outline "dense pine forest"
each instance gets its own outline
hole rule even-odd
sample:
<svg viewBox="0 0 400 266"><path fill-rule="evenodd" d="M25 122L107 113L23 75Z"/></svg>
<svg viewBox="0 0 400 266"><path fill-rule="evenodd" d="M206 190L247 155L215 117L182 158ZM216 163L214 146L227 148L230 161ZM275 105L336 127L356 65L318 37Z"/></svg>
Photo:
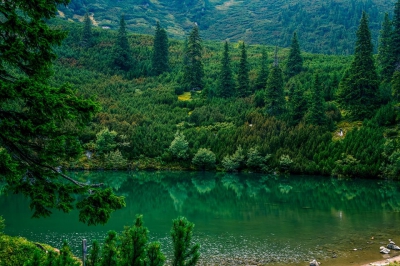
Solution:
<svg viewBox="0 0 400 266"><path fill-rule="evenodd" d="M293 32L289 48L284 49L266 45L250 45L245 42L219 42L202 40L201 27L194 26L184 41L168 39L169 33L157 22L153 28L153 35L128 34L125 16L120 18L118 32L94 27L87 13L83 24L58 21L52 22L69 32L68 37L57 50L58 58L55 67L54 86L70 82L83 97L94 98L102 106L90 126L80 138L85 150L79 161L71 161L65 166L70 168L95 169L214 169L225 171L241 171L304 174L315 174L372 178L383 177L398 178L398 71L394 66L396 56L392 48L396 35L388 15L383 22L378 56L374 52L367 13L362 13L357 30L352 33L355 39L353 56L336 56L303 52L300 33Z"/></svg>
<svg viewBox="0 0 400 266"><path fill-rule="evenodd" d="M380 0L333 0L327 1L319 0L301 1L297 0L273 1L254 0L250 1L224 0L137 0L126 1L99 0L72 0L68 7L60 6L59 16L67 20L82 21L86 12L90 13L97 26L118 30L120 14L124 14L127 24L127 29L135 33L153 34L154 26L158 20L168 32L169 37L183 39L190 31L193 24L197 23L204 39L236 42L242 40L251 44L261 44L265 43L289 48L293 32L298 32L303 49L308 52L331 54L344 54L349 55L354 52L355 33L363 10L368 12L373 43L377 49L380 26L386 11L392 17L395 0L384 1Z"/></svg>

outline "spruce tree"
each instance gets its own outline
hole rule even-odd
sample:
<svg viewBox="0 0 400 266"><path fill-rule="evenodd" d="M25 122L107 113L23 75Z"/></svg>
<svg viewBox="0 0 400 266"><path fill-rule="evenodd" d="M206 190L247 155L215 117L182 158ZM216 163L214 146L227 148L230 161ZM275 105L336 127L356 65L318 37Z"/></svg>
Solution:
<svg viewBox="0 0 400 266"><path fill-rule="evenodd" d="M183 84L186 89L203 88L203 77L204 73L202 59L202 41L199 35L199 30L196 24L193 28L190 34L187 42L187 46L185 50L185 60L184 58L185 63L183 71L184 71L183 78Z"/></svg>
<svg viewBox="0 0 400 266"><path fill-rule="evenodd" d="M396 66L400 64L400 0L398 0L395 4L393 22L393 26L392 43L391 47L393 60L394 60L394 64L392 72L392 74Z"/></svg>
<svg viewBox="0 0 400 266"><path fill-rule="evenodd" d="M392 36L393 32L392 27L392 22L390 21L389 14L385 13L384 19L380 33L379 45L378 58L379 66L379 70L382 81L386 82L390 82L393 73L394 67L394 62L392 54L393 53L392 48Z"/></svg>
<svg viewBox="0 0 400 266"><path fill-rule="evenodd" d="M124 17L122 16L120 20L120 25L116 42L114 46L113 57L113 65L117 70L121 70L127 72L133 67L133 59L131 49L128 40L126 30L126 25Z"/></svg>
<svg viewBox="0 0 400 266"><path fill-rule="evenodd" d="M255 84L254 88L256 91L260 90L264 90L266 87L266 85L268 77L269 72L268 71L268 65L267 67L268 60L268 56L265 48L263 48L260 63L260 67L257 78Z"/></svg>
<svg viewBox="0 0 400 266"><path fill-rule="evenodd" d="M100 246L98 242L99 241L95 241L97 240L93 241L91 249L89 255L87 259L87 261L86 265L89 266L97 266L101 258L100 257Z"/></svg>
<svg viewBox="0 0 400 266"><path fill-rule="evenodd" d="M307 109L307 104L303 94L304 94L304 91L301 85L298 81L294 81L292 85L291 92L289 99L290 116L291 124L296 125L301 121Z"/></svg>
<svg viewBox="0 0 400 266"><path fill-rule="evenodd" d="M354 57L349 69L341 81L339 91L338 99L341 105L350 112L350 116L354 119L362 119L371 117L378 104L378 95L379 83L373 56L373 46L371 42L371 34L368 25L367 13L363 12L360 24L357 33L357 38Z"/></svg>
<svg viewBox="0 0 400 266"><path fill-rule="evenodd" d="M184 217L179 217L173 220L173 226L171 230L171 234L173 243L174 252L174 256L172 264L174 266L192 266L196 265L197 261L198 261L200 256L199 249L200 248L199 244L191 244L194 224L190 222Z"/></svg>
<svg viewBox="0 0 400 266"><path fill-rule="evenodd" d="M238 83L237 90L237 96L240 97L245 97L249 95L250 95L251 91L250 92L249 77L249 68L247 60L247 54L246 49L244 41L241 46L241 54L238 71L237 79Z"/></svg>
<svg viewBox="0 0 400 266"><path fill-rule="evenodd" d="M283 86L283 81L282 70L280 69L277 54L277 49L276 47L274 62L270 70L267 82L266 89L265 100L267 113L274 116L281 115L284 110L285 102Z"/></svg>
<svg viewBox="0 0 400 266"><path fill-rule="evenodd" d="M92 23L91 21L88 13L86 13L84 17L84 22L83 20L84 25L83 30L81 36L81 46L85 48L91 47L92 45Z"/></svg>
<svg viewBox="0 0 400 266"><path fill-rule="evenodd" d="M157 22L155 34L154 39L153 50L152 67L154 76L155 75L159 75L163 73L164 72L168 71L169 67L169 63L168 62L169 58L168 43L168 38L165 29L161 28L159 22Z"/></svg>
<svg viewBox="0 0 400 266"><path fill-rule="evenodd" d="M323 91L321 82L318 74L316 74L314 79L314 83L312 88L311 101L309 105L309 109L307 117L307 122L314 125L325 125L326 123L325 106L325 102L324 100L322 91Z"/></svg>
<svg viewBox="0 0 400 266"><path fill-rule="evenodd" d="M131 227L126 227L121 238L121 255L122 261L121 266L139 266L143 265L146 258L146 247L148 239L148 229L143 226L143 216L137 214L135 224Z"/></svg>
<svg viewBox="0 0 400 266"><path fill-rule="evenodd" d="M165 257L163 253L161 251L161 247L159 242L151 242L147 247L147 258L145 264L145 266L163 266L165 261Z"/></svg>
<svg viewBox="0 0 400 266"><path fill-rule="evenodd" d="M231 67L228 42L226 41L224 45L224 49L223 56L221 63L221 68L219 76L218 89L217 94L219 97L228 98L234 96L235 92L235 86Z"/></svg>
<svg viewBox="0 0 400 266"><path fill-rule="evenodd" d="M101 266L117 266L118 264L118 260L117 239L117 233L114 231L109 231L104 243L102 251L102 255L101 260L99 264Z"/></svg>
<svg viewBox="0 0 400 266"><path fill-rule="evenodd" d="M303 65L303 58L302 58L299 44L296 31L294 32L292 37L291 46L286 66L285 74L287 79L288 79L298 74L302 71Z"/></svg>
<svg viewBox="0 0 400 266"><path fill-rule="evenodd" d="M395 101L398 102L400 101L400 68L397 68L394 73L393 75L392 82L392 94Z"/></svg>

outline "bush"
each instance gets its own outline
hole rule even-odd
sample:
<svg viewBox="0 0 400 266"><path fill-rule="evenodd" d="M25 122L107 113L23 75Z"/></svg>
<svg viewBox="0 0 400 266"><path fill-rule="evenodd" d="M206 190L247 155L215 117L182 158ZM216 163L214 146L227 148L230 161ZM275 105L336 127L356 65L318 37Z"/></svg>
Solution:
<svg viewBox="0 0 400 266"><path fill-rule="evenodd" d="M204 170L208 169L212 169L215 168L216 158L215 154L211 151L208 149L204 148L200 148L192 160L192 163L200 169Z"/></svg>

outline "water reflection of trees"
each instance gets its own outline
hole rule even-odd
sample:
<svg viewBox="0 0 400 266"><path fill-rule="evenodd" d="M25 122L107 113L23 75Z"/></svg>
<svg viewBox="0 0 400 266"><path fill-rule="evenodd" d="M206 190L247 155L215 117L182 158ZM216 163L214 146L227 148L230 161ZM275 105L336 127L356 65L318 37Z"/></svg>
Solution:
<svg viewBox="0 0 400 266"><path fill-rule="evenodd" d="M92 180L99 179L125 195L129 205L141 205L142 209L152 208L174 210L175 212L194 213L200 212L211 215L240 216L243 212L257 208L265 214L291 211L306 208L310 208L324 211L333 209L338 210L370 211L374 210L400 211L400 196L399 183L384 181L358 180L343 180L325 177L297 176L282 178L273 175L208 173L164 172L138 172L128 173L116 172L104 173L92 173Z"/></svg>

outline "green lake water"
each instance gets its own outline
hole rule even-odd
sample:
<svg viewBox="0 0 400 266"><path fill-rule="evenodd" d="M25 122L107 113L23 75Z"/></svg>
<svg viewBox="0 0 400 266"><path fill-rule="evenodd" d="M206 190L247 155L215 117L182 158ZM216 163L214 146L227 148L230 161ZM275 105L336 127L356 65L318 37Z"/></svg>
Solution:
<svg viewBox="0 0 400 266"><path fill-rule="evenodd" d="M379 247L387 244L389 237L400 244L400 183L387 181L365 180L342 180L326 177L294 176L282 177L254 174L244 174L169 172L80 172L72 174L75 178L92 182L102 182L114 188L118 194L126 197L127 207L116 212L105 226L87 226L78 222L78 212L67 214L56 212L49 218L41 219L30 219L31 213L28 207L28 201L20 195L0 195L0 213L6 220L5 233L60 247L64 238L68 241L78 256L82 238L90 242L96 239L103 240L108 230L122 231L124 226L132 224L136 214L143 214L145 226L149 227L151 240L160 240L163 250L170 257L172 252L170 232L173 219L181 215L186 217L195 224L194 240L201 244L201 265L212 265L264 264L273 265L308 265L307 262L315 258L327 265L358 265L387 257L379 253ZM390 256L400 254L392 251Z"/></svg>

